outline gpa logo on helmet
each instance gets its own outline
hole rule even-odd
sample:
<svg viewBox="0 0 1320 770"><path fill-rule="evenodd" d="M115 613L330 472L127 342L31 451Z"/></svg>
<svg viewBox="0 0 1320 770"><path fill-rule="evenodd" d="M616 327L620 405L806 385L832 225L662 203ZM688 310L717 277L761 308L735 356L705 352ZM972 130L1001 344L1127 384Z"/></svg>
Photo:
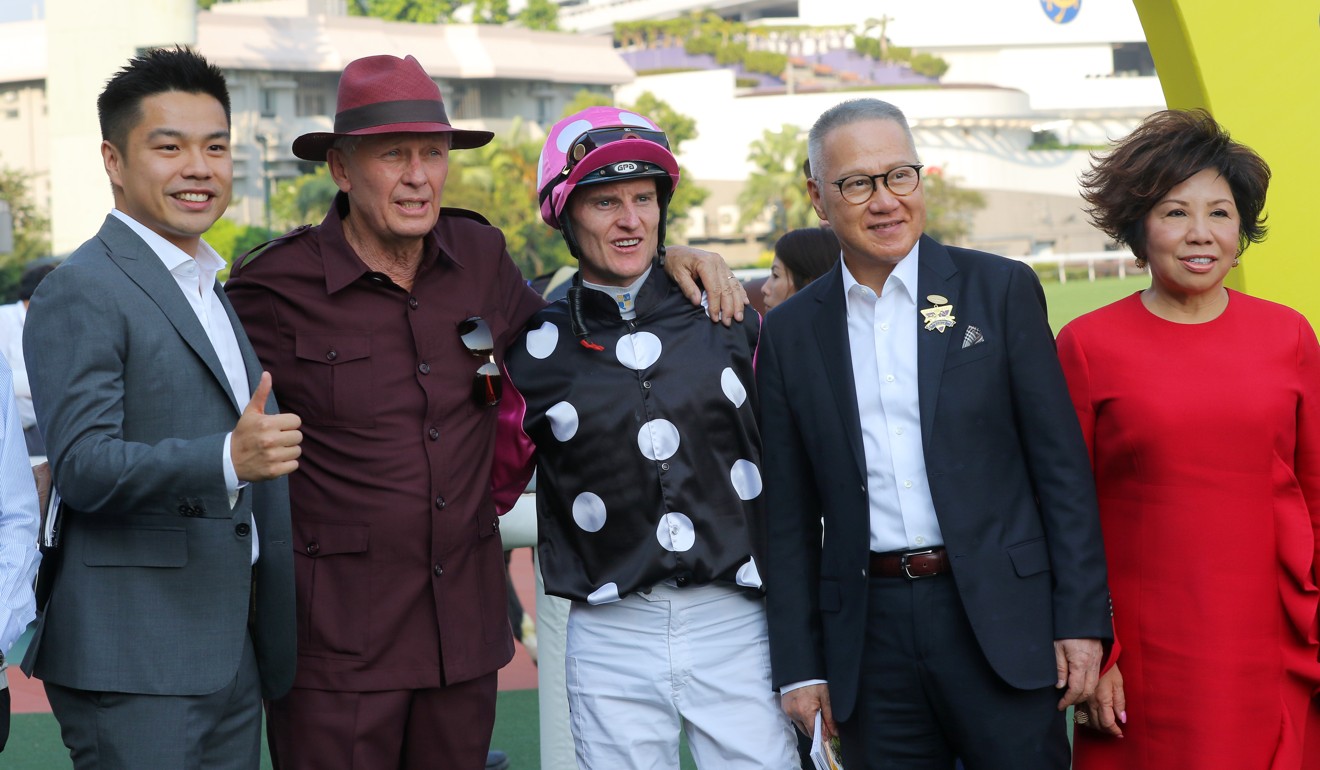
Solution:
<svg viewBox="0 0 1320 770"><path fill-rule="evenodd" d="M614 165L613 168L614 173L619 174L632 173L638 170L638 165L633 162L621 162Z"/></svg>

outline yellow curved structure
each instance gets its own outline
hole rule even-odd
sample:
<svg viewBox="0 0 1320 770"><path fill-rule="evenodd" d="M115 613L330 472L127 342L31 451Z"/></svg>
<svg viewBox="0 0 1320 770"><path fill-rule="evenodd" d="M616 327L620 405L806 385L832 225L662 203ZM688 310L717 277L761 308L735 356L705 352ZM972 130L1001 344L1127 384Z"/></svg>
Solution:
<svg viewBox="0 0 1320 770"><path fill-rule="evenodd" d="M1135 0L1168 105L1173 108L1206 107L1236 138L1254 148L1270 164L1273 174L1267 205L1269 236L1265 243L1251 247L1230 276L1230 284L1254 295L1287 304L1305 313L1314 325L1320 326L1320 0L1276 0L1248 3L1237 0Z"/></svg>

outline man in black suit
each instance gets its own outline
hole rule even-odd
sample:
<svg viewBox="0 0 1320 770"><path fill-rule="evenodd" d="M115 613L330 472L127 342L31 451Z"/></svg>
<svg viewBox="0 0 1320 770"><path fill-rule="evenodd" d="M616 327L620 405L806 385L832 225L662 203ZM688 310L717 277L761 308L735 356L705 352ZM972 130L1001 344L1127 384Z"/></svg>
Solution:
<svg viewBox="0 0 1320 770"><path fill-rule="evenodd" d="M925 206L915 146L901 110L867 98L843 103L823 113L809 134L810 194L819 217L830 222L842 245L842 263L767 315L759 356L770 548L766 579L774 676L786 712L806 731L820 711L826 734L840 734L846 768L951 768L960 756L969 770L1067 768L1070 759L1062 711L1094 690L1104 640L1111 636L1105 566L1090 465L1055 353L1041 288L1031 267L1001 257L942 245L924 234Z"/></svg>

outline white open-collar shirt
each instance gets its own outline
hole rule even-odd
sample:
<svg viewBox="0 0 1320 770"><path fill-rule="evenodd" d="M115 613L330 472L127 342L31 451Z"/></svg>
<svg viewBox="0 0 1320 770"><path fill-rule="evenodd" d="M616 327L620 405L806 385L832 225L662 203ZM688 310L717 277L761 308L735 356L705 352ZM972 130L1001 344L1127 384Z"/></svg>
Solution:
<svg viewBox="0 0 1320 770"><path fill-rule="evenodd" d="M161 261L174 278L205 332L217 356L240 409L249 401L251 395L245 366L233 326L214 288L217 274L227 263L205 241L199 240L198 255L193 257L120 210L113 208L111 214L131 228ZM224 475L231 507L236 504L241 485L236 474L231 455L232 432L226 435L222 452ZM252 564L256 562L260 553L255 519L252 523Z"/></svg>
<svg viewBox="0 0 1320 770"><path fill-rule="evenodd" d="M852 276L845 261L842 266L853 374L866 463L870 518L870 550L877 552L926 549L944 544L931 495L924 457L918 394L918 309L917 286L919 259L917 243L888 276L879 296Z"/></svg>

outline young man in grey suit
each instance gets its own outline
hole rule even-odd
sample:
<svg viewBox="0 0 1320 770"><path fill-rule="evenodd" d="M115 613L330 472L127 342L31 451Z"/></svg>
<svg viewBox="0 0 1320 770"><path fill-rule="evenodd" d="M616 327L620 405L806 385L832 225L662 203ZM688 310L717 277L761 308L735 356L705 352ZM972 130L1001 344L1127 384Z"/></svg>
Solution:
<svg viewBox="0 0 1320 770"><path fill-rule="evenodd" d="M24 341L35 405L64 505L57 554L43 565L43 580L51 586L23 670L42 679L76 769L258 768L262 699L281 696L292 682L295 654L294 607L286 475L298 467L299 417L275 412L270 384L214 275L225 263L200 237L222 215L231 197L229 97L221 72L187 49L161 49L136 57L111 79L98 100L104 162L116 204L100 230L44 281L31 302Z"/></svg>
<svg viewBox="0 0 1320 770"><path fill-rule="evenodd" d="M787 713L806 730L820 712L827 733L838 729L848 770L888 767L950 770L959 756L969 770L1067 770L1069 751L1062 711L1094 691L1103 640L1111 637L1105 566L1090 464L1053 345L1041 288L1031 267L1001 257L943 245L923 234L926 213L918 158L904 115L891 104L866 98L826 110L809 133L810 192L817 214L831 223L843 248L838 266L767 314L758 359L769 541L766 581L773 671Z"/></svg>

